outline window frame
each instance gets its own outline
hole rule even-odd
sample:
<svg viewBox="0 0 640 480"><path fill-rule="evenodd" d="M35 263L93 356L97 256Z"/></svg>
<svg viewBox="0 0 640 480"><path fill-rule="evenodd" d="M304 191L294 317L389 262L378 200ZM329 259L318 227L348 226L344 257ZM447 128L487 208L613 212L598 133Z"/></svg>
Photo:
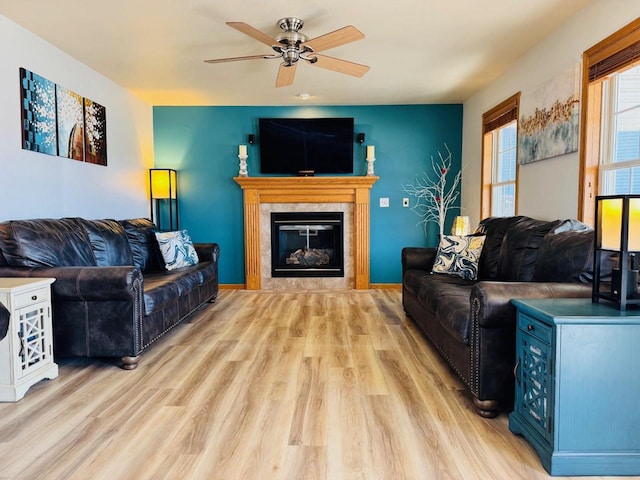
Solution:
<svg viewBox="0 0 640 480"><path fill-rule="evenodd" d="M599 191L600 169L602 146L603 80L612 73L622 70L640 59L640 17L587 50L583 54L582 88L580 130L580 161L578 199L578 219L593 226L595 219L595 198Z"/></svg>
<svg viewBox="0 0 640 480"><path fill-rule="evenodd" d="M640 157L629 160L614 162L613 160L617 154L616 147L617 122L618 116L625 113L633 110L640 111L640 104L636 104L632 107L621 110L618 107L617 102L619 98L619 75L631 69L637 69L640 73L640 60L615 72L615 76L607 78L603 81L603 105L602 110L603 114L601 123L603 132L601 138L601 155L599 163L598 188L599 195L610 193L603 193L606 189L604 182L608 172L615 172L630 169L630 182L633 182L633 169L640 167ZM626 193L630 194L637 193L630 190L621 193ZM610 194L619 193L612 191Z"/></svg>
<svg viewBox="0 0 640 480"><path fill-rule="evenodd" d="M509 124L515 120L517 123L519 115L520 91L513 95L489 110L482 115L482 158L481 181L481 197L480 202L481 218L486 218L491 216L492 208L493 164L494 136L492 133L500 128ZM516 142L516 161L514 207L515 215L518 211L518 199L519 165L517 161L517 139Z"/></svg>

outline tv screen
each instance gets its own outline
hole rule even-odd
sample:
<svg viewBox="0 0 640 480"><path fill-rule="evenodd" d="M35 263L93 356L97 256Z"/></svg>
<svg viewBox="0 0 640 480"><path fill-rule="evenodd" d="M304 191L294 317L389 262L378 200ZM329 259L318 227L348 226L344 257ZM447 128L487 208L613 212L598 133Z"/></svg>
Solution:
<svg viewBox="0 0 640 480"><path fill-rule="evenodd" d="M259 123L260 169L263 174L299 174L306 171L323 174L340 174L353 173L354 118L315 118L311 119L303 118L260 118Z"/></svg>

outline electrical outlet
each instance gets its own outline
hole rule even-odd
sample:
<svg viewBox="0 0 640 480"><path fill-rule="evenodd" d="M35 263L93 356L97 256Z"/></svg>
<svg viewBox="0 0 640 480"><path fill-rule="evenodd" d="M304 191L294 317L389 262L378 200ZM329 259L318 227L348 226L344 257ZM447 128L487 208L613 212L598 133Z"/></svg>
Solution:
<svg viewBox="0 0 640 480"><path fill-rule="evenodd" d="M409 207L409 198L403 198L402 203L403 207Z"/></svg>
<svg viewBox="0 0 640 480"><path fill-rule="evenodd" d="M389 207L389 198L381 198L380 197L379 202L381 208L385 208Z"/></svg>

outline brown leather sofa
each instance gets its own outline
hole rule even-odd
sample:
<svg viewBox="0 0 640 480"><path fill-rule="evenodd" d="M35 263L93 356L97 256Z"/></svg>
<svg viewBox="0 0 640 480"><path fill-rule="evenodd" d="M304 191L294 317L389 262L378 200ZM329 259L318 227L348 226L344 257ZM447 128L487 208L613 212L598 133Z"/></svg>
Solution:
<svg viewBox="0 0 640 480"><path fill-rule="evenodd" d="M481 222L476 233L484 233L486 237L478 265L478 280L467 280L448 274L431 273L437 249L408 247L402 250L403 292L403 304L406 314L415 322L437 350L470 390L477 412L483 417L495 417L501 409L511 410L513 405L515 341L515 310L509 301L513 298L570 297L591 297L591 274L593 267L593 231L583 224L574 220L544 221L521 217L488 218Z"/></svg>
<svg viewBox="0 0 640 480"><path fill-rule="evenodd" d="M217 244L194 244L199 260L199 264L167 271L155 239L155 226L150 220L142 218L118 221L112 220L87 220L79 218L14 220L0 223L0 277L51 277L57 279L52 286L54 349L55 356L120 357L125 369L132 369L137 366L140 354L205 302L215 300L218 292L218 268L219 248Z"/></svg>

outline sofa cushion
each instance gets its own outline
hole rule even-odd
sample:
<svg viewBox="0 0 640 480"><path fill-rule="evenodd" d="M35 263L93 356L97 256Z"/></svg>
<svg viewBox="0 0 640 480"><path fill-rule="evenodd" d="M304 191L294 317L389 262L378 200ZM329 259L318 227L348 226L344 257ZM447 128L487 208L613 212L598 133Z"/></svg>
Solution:
<svg viewBox="0 0 640 480"><path fill-rule="evenodd" d="M470 308L469 299L473 286L476 282L450 275L438 275L415 269L407 271L404 276L403 287L407 290L409 295L415 295L419 302L450 335L458 341L465 344L469 344L469 322Z"/></svg>
<svg viewBox="0 0 640 480"><path fill-rule="evenodd" d="M186 268L173 271L180 274L174 278L177 285L180 297L186 296L192 292L197 290L197 288L201 283L200 279L201 279L199 272L192 268Z"/></svg>
<svg viewBox="0 0 640 480"><path fill-rule="evenodd" d="M438 302L436 312L436 319L445 330L454 338L465 345L469 345L469 329L471 309L470 304L470 300L471 286L458 286L460 287L450 289L445 298Z"/></svg>
<svg viewBox="0 0 640 480"><path fill-rule="evenodd" d="M433 273L445 274L449 274L461 277L468 280L476 280L478 271L478 262L484 244L485 236L481 235L458 236L450 235L443 235L440 241L434 264L432 269Z"/></svg>
<svg viewBox="0 0 640 480"><path fill-rule="evenodd" d="M485 235L485 239L482 252L479 260L478 271L478 278L481 280L494 280L497 276L498 264L498 260L503 239L509 227L515 222L524 217L516 216L510 217L491 217L481 220L474 234L480 234Z"/></svg>
<svg viewBox="0 0 640 480"><path fill-rule="evenodd" d="M64 219L50 219L16 220L0 223L0 248L8 265L14 267L47 267L70 266L96 266L95 260L87 234L76 219L68 218Z"/></svg>
<svg viewBox="0 0 640 480"><path fill-rule="evenodd" d="M429 274L426 271L418 269L410 269L405 272L403 278L402 284L404 289L415 295L417 295L422 281L424 277Z"/></svg>
<svg viewBox="0 0 640 480"><path fill-rule="evenodd" d="M93 251L97 266L122 266L133 265L133 258L125 230L123 226L118 222L110 219L100 220L91 220L79 219L80 222L87 234Z"/></svg>
<svg viewBox="0 0 640 480"><path fill-rule="evenodd" d="M176 303L180 295L180 289L175 277L175 275L167 274L164 272L157 272L144 275L144 296L145 316L152 315L155 311L160 310L171 304Z"/></svg>
<svg viewBox="0 0 640 480"><path fill-rule="evenodd" d="M544 221L523 217L509 227L504 237L498 259L497 279L503 281L532 281L539 249L543 242L546 235L561 225L563 221Z"/></svg>
<svg viewBox="0 0 640 480"><path fill-rule="evenodd" d="M198 269L191 267L187 267L170 271L164 271L148 273L144 275L144 291L145 315L152 315L156 310L164 308L168 305L176 302L179 298L188 296L193 292L197 292L197 289L201 283L202 274Z"/></svg>
<svg viewBox="0 0 640 480"><path fill-rule="evenodd" d="M208 282L213 278L217 281L217 263L210 261L201 261L195 268L197 272L200 286L201 285Z"/></svg>
<svg viewBox="0 0 640 480"><path fill-rule="evenodd" d="M174 270L183 267L197 265L199 260L191 239L186 229L172 232L155 232L155 236L167 270Z"/></svg>
<svg viewBox="0 0 640 480"><path fill-rule="evenodd" d="M161 258L155 237L156 226L149 219L143 218L138 218L118 221L125 228L133 259L133 264L143 272L157 271L163 269Z"/></svg>
<svg viewBox="0 0 640 480"><path fill-rule="evenodd" d="M546 235L538 253L538 257L535 264L534 281L549 282L561 282L588 283L593 280L594 231L569 231L555 234Z"/></svg>
<svg viewBox="0 0 640 480"><path fill-rule="evenodd" d="M422 277L419 282L417 293L418 300L423 305L431 312L435 312L440 302L446 302L450 294L466 289L468 299L471 289L475 282L451 275L442 275L434 274L422 271Z"/></svg>

